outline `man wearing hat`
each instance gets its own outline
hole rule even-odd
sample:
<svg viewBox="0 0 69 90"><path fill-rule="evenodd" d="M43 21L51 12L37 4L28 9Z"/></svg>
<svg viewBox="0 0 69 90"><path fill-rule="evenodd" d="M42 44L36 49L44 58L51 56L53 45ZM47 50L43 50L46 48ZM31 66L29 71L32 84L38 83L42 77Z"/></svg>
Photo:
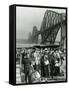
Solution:
<svg viewBox="0 0 69 90"><path fill-rule="evenodd" d="M54 51L51 51L50 58L50 74L52 78L53 79L55 67L55 62Z"/></svg>
<svg viewBox="0 0 69 90"><path fill-rule="evenodd" d="M47 80L47 77L49 77L49 64L48 55L45 55L44 58L44 74Z"/></svg>
<svg viewBox="0 0 69 90"><path fill-rule="evenodd" d="M25 82L27 83L31 83L30 76L29 74L31 65L31 61L26 50L25 48L25 50L22 54L22 63L24 67L24 71L23 71L25 74Z"/></svg>

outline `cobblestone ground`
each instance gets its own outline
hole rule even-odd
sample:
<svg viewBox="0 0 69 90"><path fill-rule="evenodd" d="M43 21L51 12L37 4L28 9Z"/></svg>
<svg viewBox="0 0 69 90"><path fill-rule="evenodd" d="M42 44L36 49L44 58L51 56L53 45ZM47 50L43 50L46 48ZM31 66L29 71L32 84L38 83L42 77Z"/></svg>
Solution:
<svg viewBox="0 0 69 90"><path fill-rule="evenodd" d="M49 78L46 80L45 78L40 81L41 82L50 82L61 81L65 81L66 77L67 76L59 76L55 77L55 75L53 79ZM18 64L16 64L16 82L17 84L21 83L25 83L25 81L23 82L21 81L20 70L20 65Z"/></svg>

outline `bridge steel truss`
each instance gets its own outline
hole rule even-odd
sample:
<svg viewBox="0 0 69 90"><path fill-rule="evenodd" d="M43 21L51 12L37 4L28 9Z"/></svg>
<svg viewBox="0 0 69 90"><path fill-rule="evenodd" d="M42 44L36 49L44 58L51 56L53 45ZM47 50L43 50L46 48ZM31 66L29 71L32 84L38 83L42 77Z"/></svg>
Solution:
<svg viewBox="0 0 69 90"><path fill-rule="evenodd" d="M38 42L38 35L41 34L42 40L41 39L41 44L46 44L48 41L50 44L54 44L55 42L56 37L59 30L61 27L61 41L60 41L62 44L63 38L67 37L64 35L66 35L65 32L66 32L66 28L62 28L65 27L66 27L66 15L63 13L57 13L53 11L49 10L47 10L44 15L43 19L40 30L38 32L38 29L36 33L33 34L35 35L32 35L32 42L33 44L35 40L37 44ZM64 30L63 31L63 29L64 29ZM63 36L62 37L62 35L63 35Z"/></svg>

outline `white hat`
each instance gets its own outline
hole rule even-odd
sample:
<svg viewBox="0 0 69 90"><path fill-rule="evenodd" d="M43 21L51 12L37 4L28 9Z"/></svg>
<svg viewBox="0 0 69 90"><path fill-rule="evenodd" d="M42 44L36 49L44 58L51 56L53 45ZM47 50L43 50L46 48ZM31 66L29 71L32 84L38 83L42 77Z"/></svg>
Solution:
<svg viewBox="0 0 69 90"><path fill-rule="evenodd" d="M49 56L45 55L46 58L49 58L47 57Z"/></svg>
<svg viewBox="0 0 69 90"><path fill-rule="evenodd" d="M44 49L47 51L47 48Z"/></svg>

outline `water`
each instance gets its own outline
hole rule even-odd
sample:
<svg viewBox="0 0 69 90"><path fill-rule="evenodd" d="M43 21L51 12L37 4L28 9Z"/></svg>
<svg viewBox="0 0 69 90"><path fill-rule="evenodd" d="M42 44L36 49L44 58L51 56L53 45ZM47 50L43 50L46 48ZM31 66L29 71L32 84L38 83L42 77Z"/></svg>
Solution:
<svg viewBox="0 0 69 90"><path fill-rule="evenodd" d="M20 48L27 47L31 47L35 45L40 45L38 44L28 44L20 43L16 43L16 48Z"/></svg>

